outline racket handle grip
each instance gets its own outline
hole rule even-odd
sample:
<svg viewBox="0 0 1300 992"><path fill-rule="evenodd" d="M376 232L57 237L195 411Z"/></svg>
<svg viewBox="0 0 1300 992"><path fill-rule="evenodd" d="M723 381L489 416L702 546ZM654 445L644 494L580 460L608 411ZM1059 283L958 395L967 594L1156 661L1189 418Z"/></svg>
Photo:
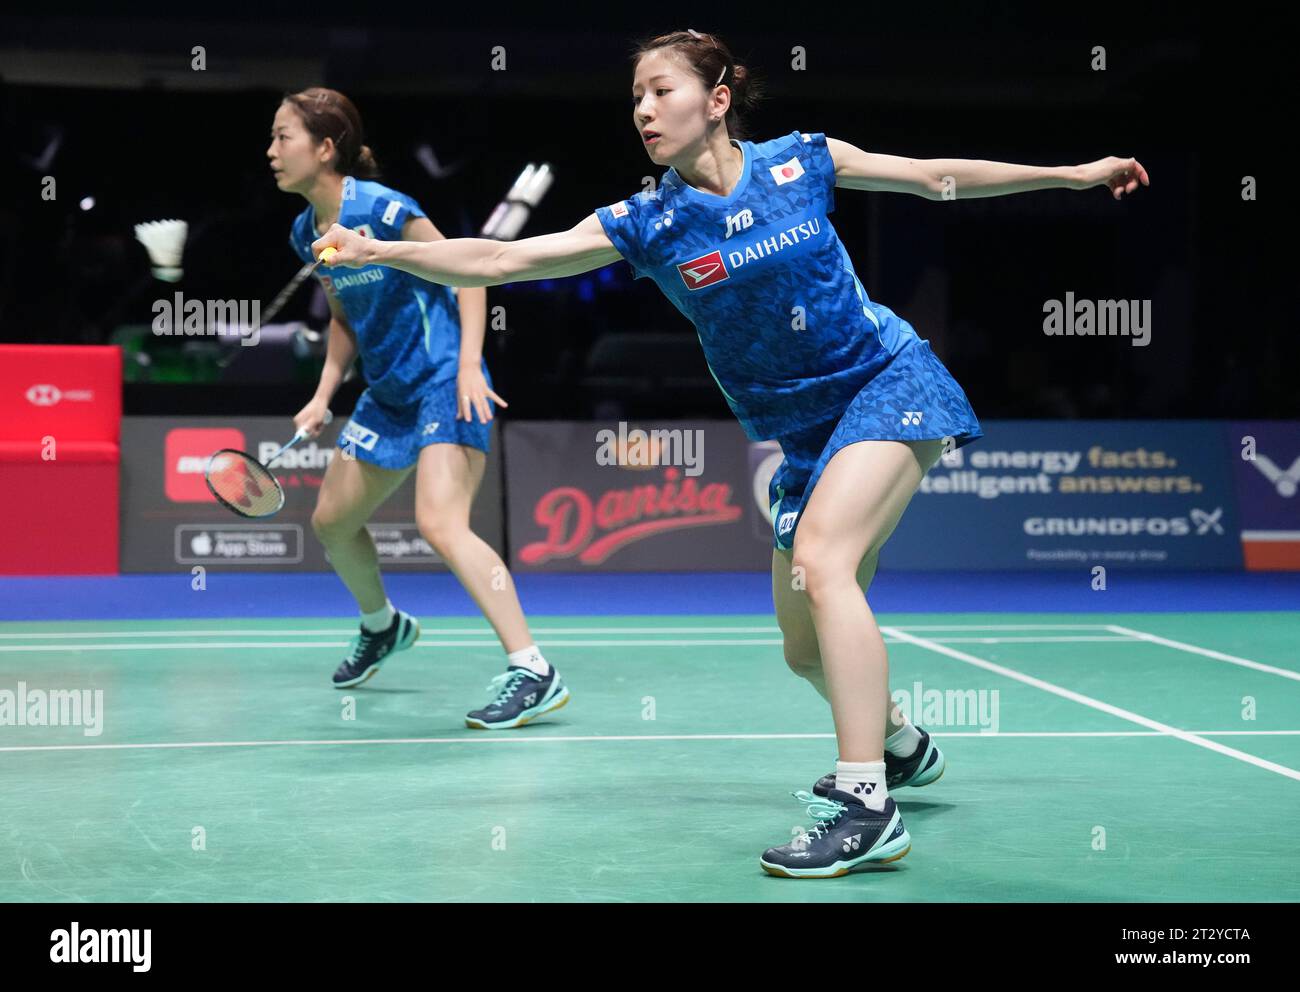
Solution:
<svg viewBox="0 0 1300 992"><path fill-rule="evenodd" d="M302 427L294 435L294 443L306 439L310 432L307 427ZM333 412L327 409L322 421L322 425L327 425L333 421Z"/></svg>

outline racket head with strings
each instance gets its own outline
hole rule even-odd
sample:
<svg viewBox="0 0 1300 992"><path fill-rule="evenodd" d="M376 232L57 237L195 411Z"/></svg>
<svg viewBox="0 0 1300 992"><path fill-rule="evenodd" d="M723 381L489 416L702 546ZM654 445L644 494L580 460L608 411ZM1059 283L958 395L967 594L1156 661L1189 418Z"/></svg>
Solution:
<svg viewBox="0 0 1300 992"><path fill-rule="evenodd" d="M241 516L255 518L271 516L279 511L285 503L285 494L277 478L266 465L246 452L228 448L219 450L209 457L204 475L206 485L220 503ZM266 461L273 462L288 449L309 436L309 430L304 426L283 446ZM330 425L334 417L331 410L326 409L320 426Z"/></svg>
<svg viewBox="0 0 1300 992"><path fill-rule="evenodd" d="M278 512L286 502L283 489L273 473L248 453L232 449L221 449L210 456L205 471L205 482L215 498L223 505L237 514L250 518L268 517Z"/></svg>

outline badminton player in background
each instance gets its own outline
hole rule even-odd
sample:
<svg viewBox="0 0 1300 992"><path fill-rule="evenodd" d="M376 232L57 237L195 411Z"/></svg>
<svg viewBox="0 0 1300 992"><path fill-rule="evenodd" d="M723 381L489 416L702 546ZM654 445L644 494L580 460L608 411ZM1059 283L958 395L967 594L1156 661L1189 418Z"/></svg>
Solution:
<svg viewBox="0 0 1300 992"><path fill-rule="evenodd" d="M567 703L569 692L532 639L511 578L498 554L469 528L470 505L484 474L494 402L506 405L493 390L482 355L486 316L485 289L437 287L400 271L370 265L355 273L317 274L326 289L331 315L325 364L315 396L293 419L296 426L319 434L331 399L358 354L367 386L337 442L343 453L330 461L311 522L334 568L356 600L361 614L360 631L333 677L335 687L354 687L372 676L392 653L411 647L420 634L416 617L395 608L384 591L375 545L365 525L373 513L416 468L416 520L421 534L443 558L491 623L507 655L507 669L491 682L492 701L465 717L471 727L491 729L517 727ZM412 198L371 180L378 172L356 108L343 94L323 87L287 95L275 114L267 156L279 189L303 196L309 203L293 224L290 243L304 261L312 260L310 244L334 224L372 240L434 241L444 238Z"/></svg>
<svg viewBox="0 0 1300 992"><path fill-rule="evenodd" d="M771 874L797 878L842 875L859 863L896 861L910 850L910 840L889 789L932 783L944 769L943 757L926 732L908 722L889 698L886 647L864 595L882 548L924 476L948 442L958 447L983 435L963 390L908 322L868 297L827 215L833 210L835 188L905 192L932 199L992 196L1041 189L1107 186L1116 198L1148 179L1135 159L1106 158L1086 165L1049 168L960 159L919 160L869 152L819 133L792 132L760 143L740 139L740 110L751 108L757 95L748 72L716 37L684 30L649 40L634 53L632 121L652 162L669 167L657 188L597 210L571 230L502 244L483 239L455 239L432 244L376 242L334 226L311 249L339 248L330 266L386 265L445 285L478 286L573 275L625 258L639 277L649 276L697 329L711 371L750 439L778 439L785 457L770 488L774 542L772 569L774 602L788 664L829 701L840 757L834 773L797 794L817 823L806 835L764 852L759 863Z"/></svg>

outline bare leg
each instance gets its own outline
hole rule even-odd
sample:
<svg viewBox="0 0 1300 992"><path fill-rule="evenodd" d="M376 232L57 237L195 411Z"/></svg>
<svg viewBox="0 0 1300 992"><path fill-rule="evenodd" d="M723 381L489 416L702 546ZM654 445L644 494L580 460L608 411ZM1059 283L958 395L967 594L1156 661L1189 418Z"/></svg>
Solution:
<svg viewBox="0 0 1300 992"><path fill-rule="evenodd" d="M791 563L806 583L806 600L816 633L826 693L832 707L841 761L866 762L882 760L887 726L893 725L889 705L887 652L876 622L857 581L865 557L876 555L893 530L924 474L939 456L943 442L864 441L846 446L831 459L808 503L798 529Z"/></svg>
<svg viewBox="0 0 1300 992"><path fill-rule="evenodd" d="M425 446L421 451L417 472L416 518L420 532L446 562L492 626L507 653L521 650L533 643L511 575L499 555L469 527L470 507L486 468L486 458L483 452L468 446L441 443Z"/></svg>
<svg viewBox="0 0 1300 992"><path fill-rule="evenodd" d="M783 634L786 661L795 674L807 680L820 695L829 702L815 629L801 582L795 583L791 570L791 552L773 549L773 597L779 625ZM859 566L856 579L865 596L876 572L878 552L866 555ZM886 737L905 725L905 721L887 690L882 701L886 711Z"/></svg>
<svg viewBox="0 0 1300 992"><path fill-rule="evenodd" d="M331 565L355 598L361 611L367 613L379 610L387 600L379 570L378 558L373 541L365 525L372 514L403 482L411 469L387 470L336 451L326 471L311 522L314 531L326 549Z"/></svg>

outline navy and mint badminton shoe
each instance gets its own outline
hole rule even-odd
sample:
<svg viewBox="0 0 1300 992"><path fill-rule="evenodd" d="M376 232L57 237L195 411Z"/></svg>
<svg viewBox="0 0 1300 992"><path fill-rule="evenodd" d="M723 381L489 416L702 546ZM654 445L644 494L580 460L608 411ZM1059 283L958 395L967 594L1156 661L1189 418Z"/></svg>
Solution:
<svg viewBox="0 0 1300 992"><path fill-rule="evenodd" d="M869 863L884 864L899 860L909 852L911 840L892 797L886 798L883 811L868 809L857 795L832 789L828 797L821 797L802 791L792 794L807 807L808 814L818 822L811 830L782 846L768 849L760 859L761 867L770 874L789 878L825 878L842 876L858 865Z"/></svg>
<svg viewBox="0 0 1300 992"><path fill-rule="evenodd" d="M944 755L924 729L917 727L922 738L912 756L902 758L895 756L886 751L884 755L887 788L891 790L901 787L921 787L932 783L941 777L946 767ZM820 778L813 788L813 793L820 797L826 797L835 784L835 776L833 772Z"/></svg>
<svg viewBox="0 0 1300 992"><path fill-rule="evenodd" d="M336 688L349 688L360 684L373 676L391 654L411 647L420 636L420 626L417 619L399 609L388 629L380 632L372 632L361 626L359 634L351 640L349 654L333 675L333 683Z"/></svg>
<svg viewBox="0 0 1300 992"><path fill-rule="evenodd" d="M522 726L543 715L558 709L567 703L570 695L553 666L547 676L541 676L523 666L511 666L493 679L487 690L496 694L492 702L485 707L471 712L466 717L467 726L477 729L508 729Z"/></svg>

